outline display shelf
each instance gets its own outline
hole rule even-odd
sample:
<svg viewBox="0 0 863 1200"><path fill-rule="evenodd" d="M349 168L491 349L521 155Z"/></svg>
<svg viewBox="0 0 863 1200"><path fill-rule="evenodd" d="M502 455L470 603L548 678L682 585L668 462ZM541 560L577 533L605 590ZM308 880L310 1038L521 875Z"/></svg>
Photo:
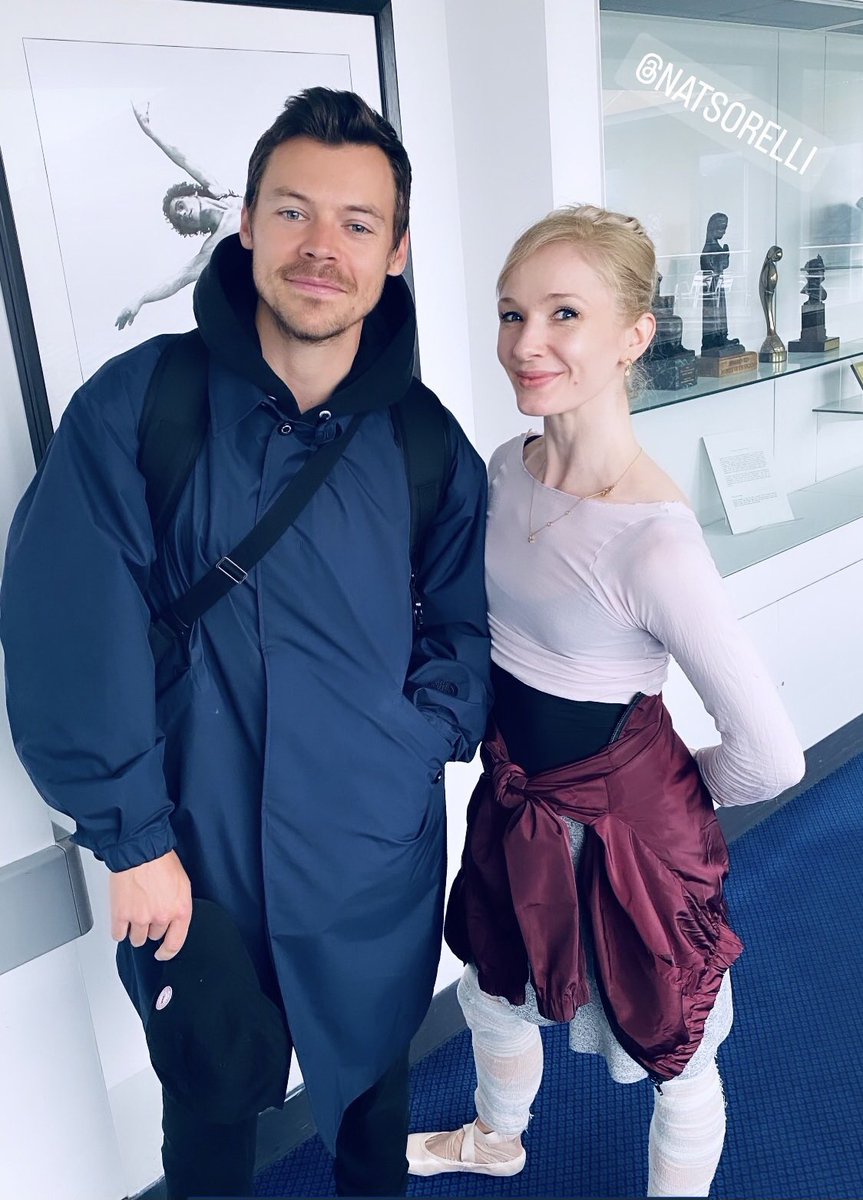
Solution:
<svg viewBox="0 0 863 1200"><path fill-rule="evenodd" d="M863 468L854 468L790 493L788 497L795 520L733 536L724 518L704 527L704 536L721 576L725 577L748 568L849 523L863 518Z"/></svg>
<svg viewBox="0 0 863 1200"><path fill-rule="evenodd" d="M848 417L863 417L863 401L854 399L834 402L813 408L813 412Z"/></svg>
<svg viewBox="0 0 863 1200"><path fill-rule="evenodd" d="M660 391L646 390L632 402L632 413L648 411L705 396L763 382L823 366L863 356L863 338L845 342L833 351L813 354L790 354L786 363L778 367L760 363L755 371L725 378L701 377L692 387L675 391ZM826 407L815 411L837 411Z"/></svg>

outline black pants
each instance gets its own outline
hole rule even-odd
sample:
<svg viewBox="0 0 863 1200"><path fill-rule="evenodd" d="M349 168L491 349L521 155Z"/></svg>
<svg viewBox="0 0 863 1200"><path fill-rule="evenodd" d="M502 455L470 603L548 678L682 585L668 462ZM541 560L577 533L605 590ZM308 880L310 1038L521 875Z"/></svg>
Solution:
<svg viewBox="0 0 863 1200"><path fill-rule="evenodd" d="M335 1164L336 1195L342 1196L404 1196L407 1179L406 1143L408 1128L408 1053L403 1054L375 1085L355 1100L345 1112L337 1138ZM251 1197L254 1193L254 1171L257 1117L232 1125L206 1123L163 1093L163 1156L168 1200L187 1200L191 1197Z"/></svg>

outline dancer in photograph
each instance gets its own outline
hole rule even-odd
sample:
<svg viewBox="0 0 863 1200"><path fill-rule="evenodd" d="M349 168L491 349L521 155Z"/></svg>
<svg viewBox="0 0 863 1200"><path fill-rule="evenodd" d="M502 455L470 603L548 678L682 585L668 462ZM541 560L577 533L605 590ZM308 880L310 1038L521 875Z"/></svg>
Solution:
<svg viewBox="0 0 863 1200"><path fill-rule="evenodd" d="M676 484L638 445L628 395L654 331L655 251L637 220L591 206L554 211L518 238L499 275L499 355L522 413L543 420L543 434L518 436L499 448L490 459L486 567L495 703L482 751L484 772L469 806L466 845L447 911L446 940L467 965L457 992L472 1037L477 1076L476 1117L455 1131L410 1135L409 1166L414 1175L462 1172L512 1176L526 1165L522 1140L544 1069L539 1025L567 1021L572 1050L603 1055L616 1082L653 1081L656 1090L648 1146L649 1196L707 1196L725 1137L725 1103L715 1054L733 1024L729 968L743 948L727 920L723 889L729 858L712 804L739 805L771 798L799 780L805 768L800 745L768 673L736 619L694 513ZM690 752L675 732L660 695L672 654L694 686L720 731L721 743Z"/></svg>
<svg viewBox="0 0 863 1200"><path fill-rule="evenodd" d="M163 200L163 213L170 224L181 237L203 236L204 240L197 252L180 268L161 283L147 290L121 311L114 323L119 330L131 325L143 305L172 296L188 285L195 283L210 260L216 245L226 237L239 231L242 208L242 197L218 182L214 177L194 163L179 149L162 139L152 128L149 115L149 103L141 109L133 103L132 108L139 127L178 167L190 176L194 183L183 181L170 186Z"/></svg>

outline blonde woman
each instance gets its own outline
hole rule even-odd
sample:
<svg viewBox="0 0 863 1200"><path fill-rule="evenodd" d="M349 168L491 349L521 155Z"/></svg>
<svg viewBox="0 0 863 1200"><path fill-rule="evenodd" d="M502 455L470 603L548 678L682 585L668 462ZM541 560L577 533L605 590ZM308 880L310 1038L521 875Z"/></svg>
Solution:
<svg viewBox="0 0 863 1200"><path fill-rule="evenodd" d="M649 1078L656 1087L648 1150L650 1196L707 1196L725 1135L725 1103L714 1055L733 1023L729 968L742 948L727 919L722 889L729 862L712 804L737 805L771 798L800 779L804 766L801 748L764 667L733 615L695 515L675 483L639 446L630 416L629 391L656 325L650 308L656 280L655 248L637 220L590 206L557 210L519 237L499 275L499 355L522 413L542 420L542 435L519 436L497 449L490 463L487 577L496 704L483 752L484 773L470 804L466 848L447 914L447 941L467 964L458 995L472 1036L478 1083L475 1120L453 1132L411 1134L407 1150L412 1173L516 1174L526 1163L521 1139L543 1071L539 1024L568 1021L572 1050L604 1055L612 1078L624 1084ZM690 753L674 732L659 695L673 654L716 721L722 743Z"/></svg>

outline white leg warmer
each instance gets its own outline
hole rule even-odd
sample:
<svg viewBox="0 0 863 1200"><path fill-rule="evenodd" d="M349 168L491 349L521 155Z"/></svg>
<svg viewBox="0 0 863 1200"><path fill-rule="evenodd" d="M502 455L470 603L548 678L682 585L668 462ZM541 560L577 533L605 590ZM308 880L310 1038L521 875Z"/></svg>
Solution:
<svg viewBox="0 0 863 1200"><path fill-rule="evenodd" d="M458 985L458 999L471 1032L478 1084L475 1095L478 1118L488 1127L503 1136L514 1137L526 1129L530 1115L530 1107L540 1086L543 1067L543 1054L539 1028L511 1012L501 1001L482 992L479 987L475 968L468 966Z"/></svg>
<svg viewBox="0 0 863 1200"><path fill-rule="evenodd" d="M715 1059L705 1070L690 1078L677 1078L661 1084L662 1093L655 1093L654 1110L650 1126L648 1150L649 1162L648 1197L707 1197L723 1148L726 1120L722 1085Z"/></svg>

